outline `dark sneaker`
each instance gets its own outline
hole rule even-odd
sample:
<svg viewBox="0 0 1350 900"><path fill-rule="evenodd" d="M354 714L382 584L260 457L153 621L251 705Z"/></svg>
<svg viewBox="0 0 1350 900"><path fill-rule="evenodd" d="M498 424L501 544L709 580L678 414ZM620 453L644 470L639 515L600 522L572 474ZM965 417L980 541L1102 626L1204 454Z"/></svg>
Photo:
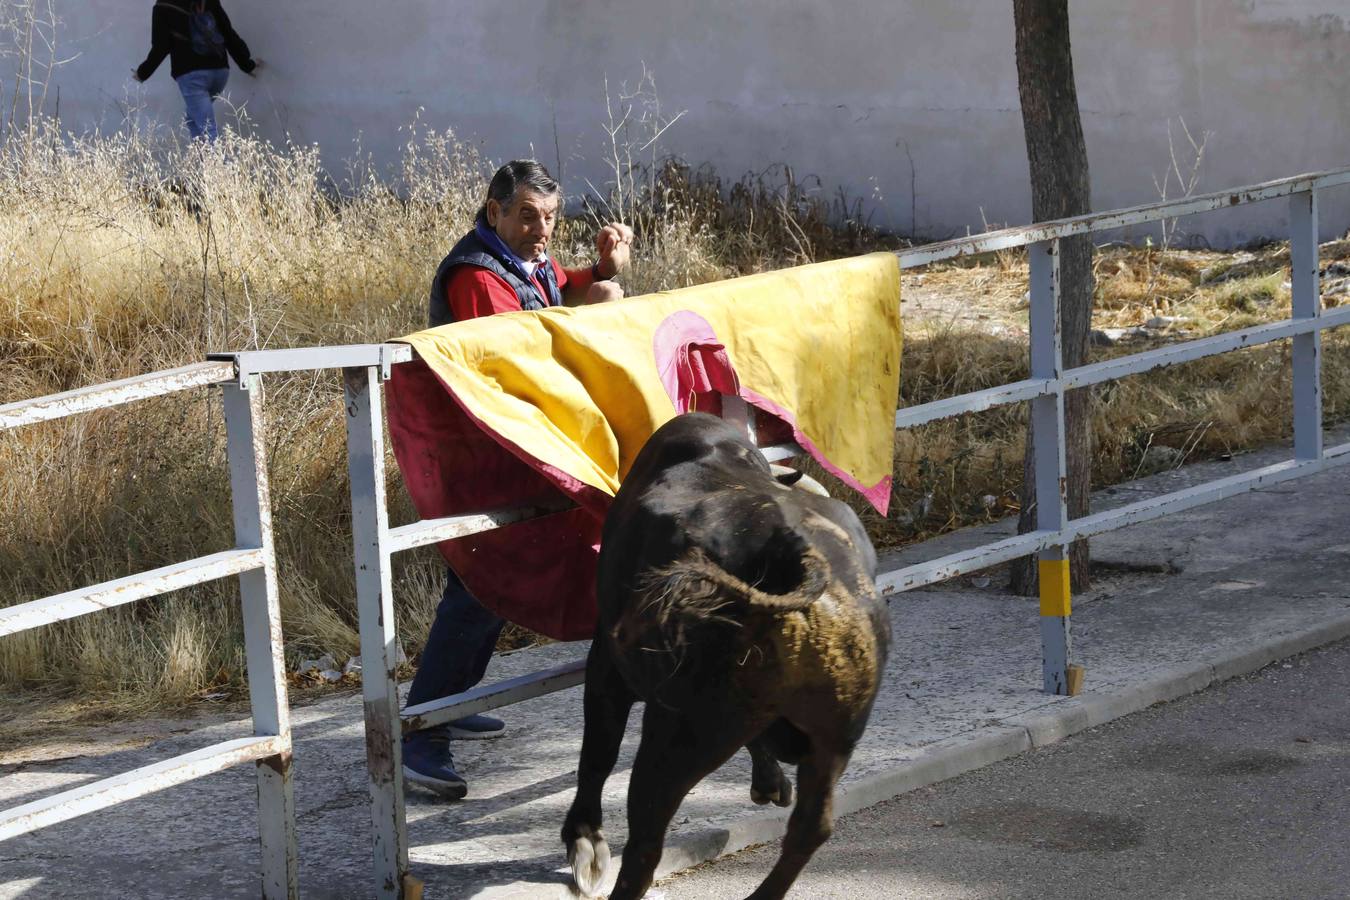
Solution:
<svg viewBox="0 0 1350 900"><path fill-rule="evenodd" d="M411 735L403 741L403 774L406 781L426 789L448 799L461 799L467 795L467 782L455 771L454 762L445 737L439 734L420 732Z"/></svg>
<svg viewBox="0 0 1350 900"><path fill-rule="evenodd" d="M477 740L495 738L504 733L505 724L501 719L479 714L475 714L451 722L444 726L444 732L452 740Z"/></svg>

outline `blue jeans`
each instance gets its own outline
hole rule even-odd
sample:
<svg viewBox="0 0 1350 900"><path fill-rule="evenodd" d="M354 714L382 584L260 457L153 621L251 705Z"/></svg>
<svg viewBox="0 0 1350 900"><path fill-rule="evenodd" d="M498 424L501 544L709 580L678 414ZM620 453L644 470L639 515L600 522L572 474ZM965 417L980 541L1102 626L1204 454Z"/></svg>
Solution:
<svg viewBox="0 0 1350 900"><path fill-rule="evenodd" d="M408 693L406 703L411 706L465 691L481 681L505 621L482 606L471 595L453 571L447 569L447 583L437 610L418 669Z"/></svg>
<svg viewBox="0 0 1350 900"><path fill-rule="evenodd" d="M210 142L217 138L217 128L212 103L224 89L228 80L229 70L223 67L216 69L204 69L192 71L179 76L176 80L184 100L186 112L185 119L191 138L195 140L204 137Z"/></svg>

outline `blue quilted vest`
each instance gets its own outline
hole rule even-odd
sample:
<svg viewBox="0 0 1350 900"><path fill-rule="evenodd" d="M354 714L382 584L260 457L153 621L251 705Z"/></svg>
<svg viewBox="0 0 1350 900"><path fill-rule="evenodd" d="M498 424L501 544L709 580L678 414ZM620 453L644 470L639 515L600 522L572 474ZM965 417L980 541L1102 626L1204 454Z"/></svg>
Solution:
<svg viewBox="0 0 1350 900"><path fill-rule="evenodd" d="M456 244L440 264L433 279L429 299L429 326L434 327L455 321L447 300L446 288L452 269L460 265L473 265L489 270L504 280L514 290L523 310L537 310L562 305L562 298L552 261L545 261L535 270L546 289L547 297L541 295L537 286L514 270L514 265L500 256L472 229Z"/></svg>

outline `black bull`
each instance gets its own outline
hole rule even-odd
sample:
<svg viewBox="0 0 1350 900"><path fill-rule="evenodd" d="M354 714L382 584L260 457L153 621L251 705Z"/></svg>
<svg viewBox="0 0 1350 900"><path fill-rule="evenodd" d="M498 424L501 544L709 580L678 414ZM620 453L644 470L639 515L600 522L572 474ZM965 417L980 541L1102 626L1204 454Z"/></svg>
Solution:
<svg viewBox="0 0 1350 900"><path fill-rule="evenodd" d="M602 832L601 790L616 761L631 705L640 698L646 705L628 796L628 837L612 900L637 900L651 884L668 825L689 790L746 745L752 757L751 799L789 806L793 790L779 763L797 764L797 802L788 824L780 858L752 898L781 898L833 828L833 791L868 720L886 658L890 628L888 613L874 586L876 555L855 513L841 502L784 486L741 431L712 415L677 416L656 432L639 454L605 521L598 577L599 622L587 662L583 738L576 796L561 831L579 888L588 896L600 889L610 857Z"/></svg>

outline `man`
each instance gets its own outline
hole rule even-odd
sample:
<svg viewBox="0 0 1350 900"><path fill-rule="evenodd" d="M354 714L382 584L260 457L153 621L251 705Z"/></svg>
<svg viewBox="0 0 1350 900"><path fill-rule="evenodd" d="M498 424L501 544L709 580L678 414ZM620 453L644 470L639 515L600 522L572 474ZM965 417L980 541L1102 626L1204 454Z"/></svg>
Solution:
<svg viewBox="0 0 1350 900"><path fill-rule="evenodd" d="M493 177L472 229L456 244L437 269L429 296L429 321L433 327L480 316L619 298L623 291L611 281L628 263L633 231L619 222L604 226L596 236L597 261L589 267L565 270L546 250L562 206L561 188L542 165L532 160L516 160L501 167ZM504 621L478 603L451 569L447 569L447 583L416 675L406 700L409 706L465 691L481 681ZM453 739L482 739L500 736L505 724L492 716L474 715L451 722L447 727L411 733L403 741L404 778L450 799L460 799L467 794L467 784L456 770L448 742Z"/></svg>
<svg viewBox="0 0 1350 900"><path fill-rule="evenodd" d="M219 0L157 0L152 11L151 48L146 60L132 72L138 83L147 80L167 56L171 58L171 73L184 99L187 125L191 138L215 141L218 132L212 103L225 88L229 74L227 53L244 73L253 76L261 63L253 59L246 44L234 30Z"/></svg>

